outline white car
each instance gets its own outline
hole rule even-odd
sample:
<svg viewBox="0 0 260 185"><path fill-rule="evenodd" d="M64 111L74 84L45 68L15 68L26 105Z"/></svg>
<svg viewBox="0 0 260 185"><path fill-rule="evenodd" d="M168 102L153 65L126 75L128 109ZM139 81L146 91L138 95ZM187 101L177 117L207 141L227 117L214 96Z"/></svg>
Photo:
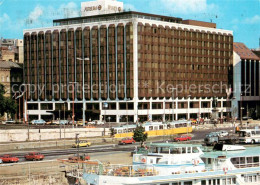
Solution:
<svg viewBox="0 0 260 185"><path fill-rule="evenodd" d="M42 119L38 120L34 120L30 122L33 124L38 125L45 125L47 123Z"/></svg>
<svg viewBox="0 0 260 185"><path fill-rule="evenodd" d="M103 125L104 123L104 122L99 120L94 120L87 123L90 124Z"/></svg>
<svg viewBox="0 0 260 185"><path fill-rule="evenodd" d="M226 131L222 130L223 131L218 131L220 137L228 136L230 134Z"/></svg>

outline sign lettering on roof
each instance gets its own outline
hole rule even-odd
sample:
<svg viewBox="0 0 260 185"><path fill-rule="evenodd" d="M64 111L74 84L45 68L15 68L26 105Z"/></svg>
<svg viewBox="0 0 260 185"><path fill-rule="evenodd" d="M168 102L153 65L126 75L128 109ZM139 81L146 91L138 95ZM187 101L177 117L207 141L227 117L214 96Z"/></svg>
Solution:
<svg viewBox="0 0 260 185"><path fill-rule="evenodd" d="M89 16L105 14L116 13L122 12L123 10L123 2L119 2L115 0L96 0L98 1L82 2L81 5L81 16Z"/></svg>

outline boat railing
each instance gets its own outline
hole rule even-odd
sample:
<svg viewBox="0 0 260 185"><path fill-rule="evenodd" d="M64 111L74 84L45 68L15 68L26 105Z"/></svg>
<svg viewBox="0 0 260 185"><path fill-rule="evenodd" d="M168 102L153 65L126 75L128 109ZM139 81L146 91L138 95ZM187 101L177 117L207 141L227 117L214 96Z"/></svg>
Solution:
<svg viewBox="0 0 260 185"><path fill-rule="evenodd" d="M235 164L233 165L237 168L244 168L255 167L259 167L260 166L259 162L255 162L257 163L253 163L241 164Z"/></svg>
<svg viewBox="0 0 260 185"><path fill-rule="evenodd" d="M83 168L85 173L90 174L102 175L109 176L113 176L132 177L153 176L158 175L158 172L153 168L155 167L151 167L136 165L119 165L103 164L93 165L83 164Z"/></svg>

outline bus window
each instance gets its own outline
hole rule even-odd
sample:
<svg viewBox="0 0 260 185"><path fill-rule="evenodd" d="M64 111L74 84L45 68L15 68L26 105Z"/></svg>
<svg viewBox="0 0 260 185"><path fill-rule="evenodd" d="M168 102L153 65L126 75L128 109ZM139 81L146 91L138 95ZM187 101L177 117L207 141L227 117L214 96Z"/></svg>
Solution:
<svg viewBox="0 0 260 185"><path fill-rule="evenodd" d="M244 131L240 131L239 133L239 137L246 137L246 132Z"/></svg>
<svg viewBox="0 0 260 185"><path fill-rule="evenodd" d="M153 126L149 126L149 130L153 130Z"/></svg>
<svg viewBox="0 0 260 185"><path fill-rule="evenodd" d="M161 131L163 129L163 125L160 125L159 128Z"/></svg>
<svg viewBox="0 0 260 185"><path fill-rule="evenodd" d="M160 128L158 126L154 126L154 130L158 130Z"/></svg>

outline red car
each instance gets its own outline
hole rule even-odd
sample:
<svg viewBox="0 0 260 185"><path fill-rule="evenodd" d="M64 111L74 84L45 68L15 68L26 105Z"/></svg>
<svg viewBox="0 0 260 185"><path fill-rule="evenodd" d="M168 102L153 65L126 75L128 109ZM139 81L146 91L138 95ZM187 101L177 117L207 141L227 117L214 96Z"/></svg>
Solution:
<svg viewBox="0 0 260 185"><path fill-rule="evenodd" d="M181 135L180 137L176 137L175 136L174 141L186 141L191 140L191 137L187 135Z"/></svg>
<svg viewBox="0 0 260 185"><path fill-rule="evenodd" d="M6 155L0 156L0 159L2 159L3 163L9 163L7 162L17 163L19 160L20 159L9 154L4 154Z"/></svg>
<svg viewBox="0 0 260 185"><path fill-rule="evenodd" d="M30 160L34 161L39 160L43 160L45 156L41 154L38 152L32 152L28 153L28 154L24 156L26 160Z"/></svg>
<svg viewBox="0 0 260 185"><path fill-rule="evenodd" d="M90 160L90 156L88 155L81 155L83 154L79 155L79 158L77 154L75 154L75 155L68 158L69 162L73 162L71 163L85 161Z"/></svg>
<svg viewBox="0 0 260 185"><path fill-rule="evenodd" d="M120 140L118 144L132 144L136 142L133 138L125 138L121 140Z"/></svg>

